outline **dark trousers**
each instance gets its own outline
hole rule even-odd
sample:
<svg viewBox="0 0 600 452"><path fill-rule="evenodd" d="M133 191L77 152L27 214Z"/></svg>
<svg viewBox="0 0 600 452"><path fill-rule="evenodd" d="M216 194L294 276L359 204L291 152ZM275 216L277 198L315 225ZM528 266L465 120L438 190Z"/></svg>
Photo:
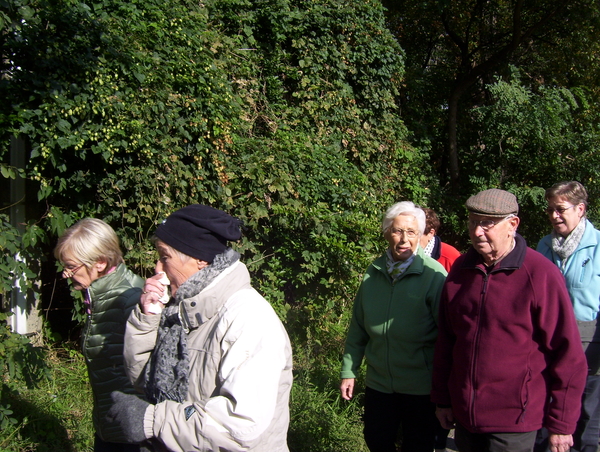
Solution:
<svg viewBox="0 0 600 452"><path fill-rule="evenodd" d="M582 399L581 413L577 425L575 433L573 435L574 445L570 450L573 452L596 452L598 449L598 445L600 430L600 376L592 375L588 375ZM546 428L539 430L536 442L535 452L546 452L548 449L548 437L549 433Z"/></svg>
<svg viewBox="0 0 600 452"><path fill-rule="evenodd" d="M447 442L447 438L449 434L449 430L443 428L440 423L436 417L435 436L434 449L445 449Z"/></svg>
<svg viewBox="0 0 600 452"><path fill-rule="evenodd" d="M371 452L396 452L395 444L400 427L402 431L402 452L432 452L434 447L435 425L435 405L430 402L429 395L414 395L394 393L390 394L377 391L371 388L367 387L365 391L364 435L366 444Z"/></svg>
<svg viewBox="0 0 600 452"><path fill-rule="evenodd" d="M598 445L600 430L600 376L596 375L588 375L584 392L582 398L582 405L580 417L574 435L574 446L570 451L583 452L596 452L598 449Z"/></svg>
<svg viewBox="0 0 600 452"><path fill-rule="evenodd" d="M136 444L116 443L108 442L104 441L97 435L95 435L94 448L94 452L140 452L140 446Z"/></svg>
<svg viewBox="0 0 600 452"><path fill-rule="evenodd" d="M472 433L457 423L455 429L455 444L460 452L529 452L533 451L537 432L513 433Z"/></svg>

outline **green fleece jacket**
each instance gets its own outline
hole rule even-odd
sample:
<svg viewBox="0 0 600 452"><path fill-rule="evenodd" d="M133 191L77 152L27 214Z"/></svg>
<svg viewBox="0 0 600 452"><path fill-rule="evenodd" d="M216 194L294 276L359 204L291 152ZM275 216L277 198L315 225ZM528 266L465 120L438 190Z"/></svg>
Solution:
<svg viewBox="0 0 600 452"><path fill-rule="evenodd" d="M87 290L91 301L91 311L82 335L82 350L85 357L94 400L93 417L94 426L101 439L108 442L123 443L125 439L118 425L109 424L105 417L112 404L110 393L115 390L133 394L137 394L124 371L123 349L125 329L129 315L139 302L144 280L129 270L124 264L120 264L114 271L94 281Z"/></svg>
<svg viewBox="0 0 600 452"><path fill-rule="evenodd" d="M437 321L440 296L447 273L441 264L424 254L419 246L413 264L394 282L387 272L385 254L377 259L368 267L354 302L353 313L346 341L341 374L341 378L355 378L364 356L367 364L366 386L384 393L399 393L415 395L426 395L430 393L434 347L437 336Z"/></svg>

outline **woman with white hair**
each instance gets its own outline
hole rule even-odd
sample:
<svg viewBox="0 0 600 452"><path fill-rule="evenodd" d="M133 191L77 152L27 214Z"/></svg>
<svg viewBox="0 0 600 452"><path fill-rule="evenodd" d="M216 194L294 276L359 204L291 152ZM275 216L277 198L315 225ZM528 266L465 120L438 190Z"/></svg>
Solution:
<svg viewBox="0 0 600 452"><path fill-rule="evenodd" d="M111 392L117 390L132 394L136 392L125 373L123 355L125 327L130 313L140 300L144 280L132 272L125 266L117 235L111 227L100 219L86 218L67 229L59 239L54 251L56 259L61 262L63 269L62 276L70 280L74 289L83 292L87 315L87 320L81 339L82 351L85 358L94 399L93 416L95 435L94 452L134 452L140 450L140 446L128 443L119 425L108 421L105 416L112 405Z"/></svg>
<svg viewBox="0 0 600 452"><path fill-rule="evenodd" d="M382 225L383 235L389 245L386 253L375 260L366 271L354 302L353 313L345 345L341 375L341 396L348 401L352 398L358 371L364 357L367 365L364 416L364 434L366 443L371 452L395 452L399 428L402 427L402 452L431 452L434 447L435 425L435 407L429 400L434 345L437 337L437 321L439 301L446 274L442 265L424 253L419 244L426 222L425 212L410 201L395 203L386 212Z"/></svg>

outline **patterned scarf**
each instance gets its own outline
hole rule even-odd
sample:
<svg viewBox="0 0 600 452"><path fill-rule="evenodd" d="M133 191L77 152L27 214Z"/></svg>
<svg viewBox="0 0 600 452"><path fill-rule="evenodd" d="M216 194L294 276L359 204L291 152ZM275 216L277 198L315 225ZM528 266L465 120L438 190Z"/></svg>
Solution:
<svg viewBox="0 0 600 452"><path fill-rule="evenodd" d="M427 244L423 249L425 255L427 256L431 256L436 242L436 236L434 236Z"/></svg>
<svg viewBox="0 0 600 452"><path fill-rule="evenodd" d="M391 250L388 248L386 255L386 259L387 271L390 276L394 281L405 272L414 260L416 255L412 254L409 258L404 261L394 261Z"/></svg>
<svg viewBox="0 0 600 452"><path fill-rule="evenodd" d="M171 299L162 311L156 344L150 362L146 365L145 374L145 392L148 401L155 404L167 400L171 400L181 403L185 401L188 390L189 368L189 357L187 349L187 334L183 328L179 316L179 305L182 300L189 298L198 294L205 288L223 271L239 259L239 254L228 247L224 253L217 255L211 264L193 275L178 288L175 297Z"/></svg>
<svg viewBox="0 0 600 452"><path fill-rule="evenodd" d="M577 248L585 231L586 222L585 221L585 217L582 217L579 223L569 235L565 239L553 230L551 234L552 238L552 250L561 258L561 269L564 270L567 260Z"/></svg>

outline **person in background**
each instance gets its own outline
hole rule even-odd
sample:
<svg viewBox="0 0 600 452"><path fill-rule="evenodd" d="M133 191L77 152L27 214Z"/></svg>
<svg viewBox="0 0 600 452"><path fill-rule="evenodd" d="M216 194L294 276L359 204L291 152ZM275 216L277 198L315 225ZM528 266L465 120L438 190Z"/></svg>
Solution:
<svg viewBox="0 0 600 452"><path fill-rule="evenodd" d="M353 397L356 378L364 356L367 365L364 410L364 436L370 452L395 452L399 428L402 427L402 452L430 452L434 449L435 408L429 399L434 345L437 335L438 304L446 273L441 264L424 254L418 243L425 228L425 213L409 201L393 204L385 214L382 226L383 235L389 246L386 252L368 267L354 301L352 317L346 339L342 366L340 391L343 398L348 401Z"/></svg>
<svg viewBox="0 0 600 452"><path fill-rule="evenodd" d="M206 205L194 204L175 211L157 228L154 241L159 257L155 267L156 275L146 281L140 303L131 314L127 327L125 342L125 357L128 375L133 383L144 392L148 402L117 392L113 393L114 404L108 415L122 426L133 443L151 439L153 450L178 452L197 451L236 451L287 452L287 432L289 421L289 396L293 378L291 345L282 323L269 303L252 287L248 270L239 259L240 255L227 245L227 241L236 241L241 238L240 221L224 212ZM166 294L170 283L170 299Z"/></svg>
<svg viewBox="0 0 600 452"><path fill-rule="evenodd" d="M109 225L98 219L86 218L67 229L59 239L54 251L55 258L63 265L62 277L70 279L73 289L82 291L87 314L87 320L82 333L81 342L93 394L93 422L95 430L94 452L133 452L141 450L138 445L129 444L119 425L109 422L105 418L112 403L110 395L112 391L118 390L130 394L136 393L125 372L123 357L125 326L130 313L140 300L144 280L127 269L124 263L117 235Z"/></svg>
<svg viewBox="0 0 600 452"><path fill-rule="evenodd" d="M437 233L440 228L440 221L435 211L429 208L422 208L426 216L426 224L425 231L420 240L420 244L423 249L425 254L439 261L448 273L452 265L460 253L457 249L441 240ZM435 439L434 448L435 452L442 452L446 450L447 437L450 431L442 427L436 417L437 424L435 432Z"/></svg>
<svg viewBox="0 0 600 452"><path fill-rule="evenodd" d="M436 235L440 227L440 222L436 212L429 208L422 208L426 216L426 226L425 231L420 240L420 244L423 249L425 254L432 257L442 264L447 272L449 271L453 263L460 254L460 252L453 246L441 241L440 237Z"/></svg>
<svg viewBox="0 0 600 452"><path fill-rule="evenodd" d="M552 233L542 238L538 244L537 250L553 262L560 270L564 276L569 293L587 361L587 379L582 401L582 410L574 436L574 446L571 450L579 452L596 452L598 448L598 440L600 429L600 332L597 327L598 313L600 309L600 233L586 217L588 202L586 189L581 183L574 181L558 182L547 190L545 196L548 205L546 211L553 229Z"/></svg>
<svg viewBox="0 0 600 452"><path fill-rule="evenodd" d="M456 248L442 241L437 234L440 228L440 221L435 211L429 208L422 208L426 216L426 225L424 234L420 237L420 244L423 249L425 254L440 262L446 271L449 272L452 265L460 253ZM442 452L446 450L447 437L450 431L442 427L438 421L436 427L434 448L435 452Z"/></svg>
<svg viewBox="0 0 600 452"><path fill-rule="evenodd" d="M586 365L568 292L558 269L541 254L527 247L525 240L516 232L519 224L517 199L514 195L503 190L489 189L470 197L466 203L469 214L468 229L472 244L469 250L455 261L444 285L439 312L439 332L433 366L432 401L437 404L436 413L442 426L448 429L455 427L455 442L460 452L528 452L533 450L537 431L544 425L550 432L550 452L565 452L569 450L579 413L581 395L585 384Z"/></svg>

